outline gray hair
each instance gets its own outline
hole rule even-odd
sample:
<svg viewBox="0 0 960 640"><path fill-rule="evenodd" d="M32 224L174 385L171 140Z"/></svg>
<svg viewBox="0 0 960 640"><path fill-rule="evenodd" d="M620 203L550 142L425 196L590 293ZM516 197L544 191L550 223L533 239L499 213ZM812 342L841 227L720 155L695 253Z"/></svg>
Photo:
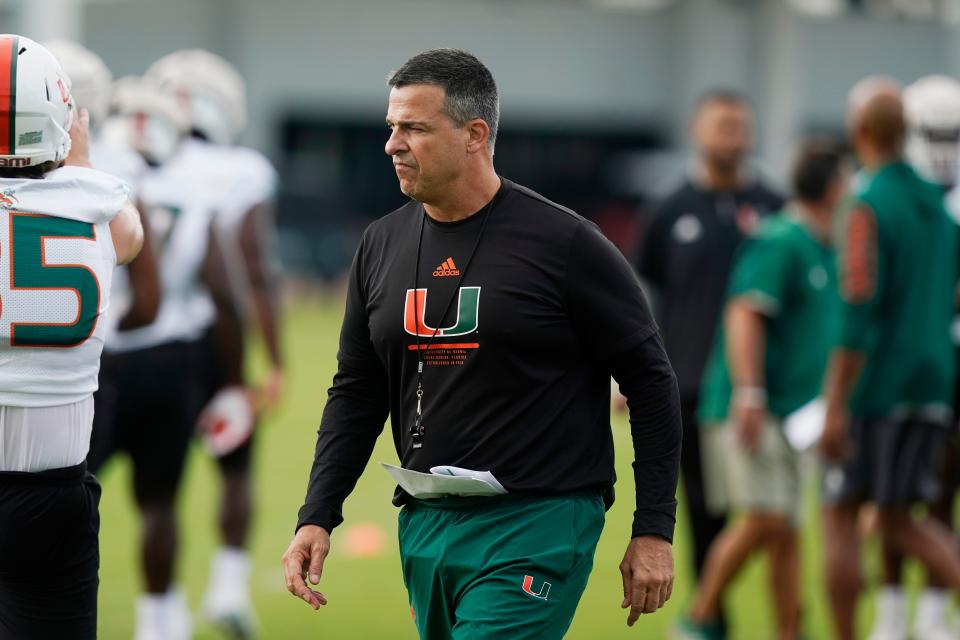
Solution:
<svg viewBox="0 0 960 640"><path fill-rule="evenodd" d="M480 60L465 50L442 48L422 52L409 59L388 78L388 85L396 88L418 84L428 84L441 87L445 93L444 113L458 126L463 126L471 120L480 118L485 121L490 130L488 145L492 152L495 145L499 120L499 103L497 87L490 71Z"/></svg>

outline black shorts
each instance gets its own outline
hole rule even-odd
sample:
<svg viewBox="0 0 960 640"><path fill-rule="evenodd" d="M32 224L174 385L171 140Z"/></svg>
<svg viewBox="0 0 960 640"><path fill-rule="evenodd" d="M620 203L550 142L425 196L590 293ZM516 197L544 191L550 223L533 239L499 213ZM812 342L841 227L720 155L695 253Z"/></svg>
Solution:
<svg viewBox="0 0 960 640"><path fill-rule="evenodd" d="M101 359L100 387L95 396L95 417L88 462L92 471L96 474L115 451L125 451L130 455L133 466L134 489L139 504L154 504L172 501L179 485L191 437L204 401L204 360L202 342L196 341L171 343L146 349L119 353L105 353Z"/></svg>
<svg viewBox="0 0 960 640"><path fill-rule="evenodd" d="M212 331L208 331L203 339L204 377L204 405L208 402L226 385L222 375L222 364L216 343ZM223 473L248 473L251 467L254 442L256 434L256 429L246 442L230 453L216 459L218 465Z"/></svg>
<svg viewBox="0 0 960 640"><path fill-rule="evenodd" d="M33 473L0 472L0 638L22 640L72 639L83 640L96 638L99 553L98 545L100 488L94 476L86 471L85 464L70 468Z"/></svg>
<svg viewBox="0 0 960 640"><path fill-rule="evenodd" d="M823 501L829 505L858 500L868 501L883 507L935 502L940 496L943 449L948 432L947 425L922 420L862 419L855 418L851 425L851 435L855 449L854 458L841 465L829 466L824 470L823 485Z"/></svg>

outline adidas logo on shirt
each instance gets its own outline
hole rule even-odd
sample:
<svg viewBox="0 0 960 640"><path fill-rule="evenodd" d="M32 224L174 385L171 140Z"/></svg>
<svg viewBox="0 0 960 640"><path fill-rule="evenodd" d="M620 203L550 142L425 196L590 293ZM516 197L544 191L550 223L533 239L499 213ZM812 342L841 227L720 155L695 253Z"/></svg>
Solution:
<svg viewBox="0 0 960 640"><path fill-rule="evenodd" d="M458 276L460 275L460 271L455 264L452 257L449 257L440 265L436 268L432 275L436 277Z"/></svg>

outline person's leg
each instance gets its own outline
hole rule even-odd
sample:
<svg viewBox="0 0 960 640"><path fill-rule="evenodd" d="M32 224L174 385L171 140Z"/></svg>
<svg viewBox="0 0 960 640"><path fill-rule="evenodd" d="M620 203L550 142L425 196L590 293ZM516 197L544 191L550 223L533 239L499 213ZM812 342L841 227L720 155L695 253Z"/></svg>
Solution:
<svg viewBox="0 0 960 640"><path fill-rule="evenodd" d="M734 509L747 514L738 522L726 528L711 547L689 618L694 625L707 625L718 621L723 594L750 554L781 543L784 554L776 556L780 564L772 568L780 580L787 581L792 563L796 562L796 544L792 548L794 556L790 556L790 536L800 518L800 459L786 441L779 421L771 419L765 424L756 451L746 451L735 438L736 425L732 422L703 434L706 447L703 452L712 458L704 461L706 469L712 469L715 461L722 460L723 474L711 479L711 483L724 483L729 505ZM789 586L782 594L782 606L795 610L799 607L796 589Z"/></svg>
<svg viewBox="0 0 960 640"><path fill-rule="evenodd" d="M770 536L767 547L769 563L770 581L777 621L779 640L797 640L800 630L800 565L798 532L791 522L783 521L783 529Z"/></svg>
<svg viewBox="0 0 960 640"><path fill-rule="evenodd" d="M681 472L694 547L693 559L694 563L694 575L699 578L702 574L711 545L727 524L727 513L714 513L708 508L704 484L704 471L702 465L701 430L697 418L699 399L697 394L681 397L681 413L683 428L683 437L681 455Z"/></svg>
<svg viewBox="0 0 960 640"><path fill-rule="evenodd" d="M191 436L197 416L196 380L193 374L195 345L177 343L140 351L132 361L139 363L126 373L129 383L121 390L119 420L125 433L130 434L129 450L133 464L133 492L143 521L140 558L144 581L144 594L137 603L137 639L183 640L192 636L192 624L184 596L175 586L175 572L179 541L179 528L176 513L176 502Z"/></svg>
<svg viewBox="0 0 960 640"><path fill-rule="evenodd" d="M96 639L99 554L98 544L100 488L93 476L85 475L81 466L37 474L0 474L0 574L0 638L14 638L18 640L46 640L51 638Z"/></svg>
<svg viewBox="0 0 960 640"><path fill-rule="evenodd" d="M218 522L221 539L225 546L236 549L245 549L247 546L253 510L253 487L251 467L252 449L253 439L239 449L218 460L222 482L221 501Z"/></svg>
<svg viewBox="0 0 960 640"><path fill-rule="evenodd" d="M454 595L451 585L444 583L441 571L441 565L445 556L444 531L456 516L449 511L418 506L420 500L404 507L399 514L398 535L404 584L408 592L412 618L421 640L450 640L454 621Z"/></svg>
<svg viewBox="0 0 960 640"><path fill-rule="evenodd" d="M918 597L913 632L916 638L948 638L950 631L948 617L950 594L947 584L935 574L928 574L926 586ZM929 506L929 515L953 534L953 508L960 479L960 448L955 425L946 445L942 475L943 487L940 498Z"/></svg>
<svg viewBox="0 0 960 640"><path fill-rule="evenodd" d="M822 518L824 530L824 566L828 599L832 611L835 632L838 640L855 640L855 625L856 605L862 583L860 560L860 539L857 523L860 501L850 501L845 503L829 504L823 508Z"/></svg>
<svg viewBox="0 0 960 640"><path fill-rule="evenodd" d="M455 608L451 640L559 640L564 637L572 621L592 568L595 549L603 527L604 511L602 500L597 494L544 499L511 501L489 509L476 510L458 520L447 532L446 573L458 576L453 585Z"/></svg>
<svg viewBox="0 0 960 640"><path fill-rule="evenodd" d="M711 546L690 614L690 618L696 623L701 624L716 621L719 617L722 596L726 588L738 573L750 555L763 547L780 528L783 518L759 513L745 515L740 521L727 527Z"/></svg>
<svg viewBox="0 0 960 640"><path fill-rule="evenodd" d="M952 590L960 590L960 556L950 532L941 524L928 516L915 520L911 515L909 506L886 506L879 509L879 522L883 537L907 555L914 557L922 563L930 574L935 575Z"/></svg>
<svg viewBox="0 0 960 640"><path fill-rule="evenodd" d="M253 490L252 469L253 439L236 450L218 459L217 463L221 478L221 497L218 523L222 544L212 558L209 579L203 605L206 617L225 630L234 638L249 638L255 636L257 623L250 592L251 563L247 549L253 509Z"/></svg>
<svg viewBox="0 0 960 640"><path fill-rule="evenodd" d="M952 538L950 530L929 516L914 518L911 513L912 504L936 502L940 495L940 480L946 432L944 425L912 420L908 421L882 421L873 426L877 433L878 460L884 462L883 466L878 466L874 479L875 495L878 507L878 523L884 538L903 553L916 558L934 575L951 589L960 590L960 555Z"/></svg>

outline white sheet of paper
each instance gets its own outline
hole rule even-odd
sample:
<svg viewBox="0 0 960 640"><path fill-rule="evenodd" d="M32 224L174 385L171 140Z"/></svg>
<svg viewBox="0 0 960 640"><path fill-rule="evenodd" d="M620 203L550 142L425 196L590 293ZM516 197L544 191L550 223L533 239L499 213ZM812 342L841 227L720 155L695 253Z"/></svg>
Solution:
<svg viewBox="0 0 960 640"><path fill-rule="evenodd" d="M786 437L791 446L797 451L806 451L817 444L823 432L826 415L826 404L822 398L816 398L787 416L784 421L784 428Z"/></svg>
<svg viewBox="0 0 960 640"><path fill-rule="evenodd" d="M496 489L499 494L506 494L507 490L503 487L490 471L477 471L469 469L443 465L431 467L431 474L465 477L472 477L484 481Z"/></svg>
<svg viewBox="0 0 960 640"><path fill-rule="evenodd" d="M436 498L453 495L466 496L485 496L500 495L506 492L498 482L494 485L488 481L471 475L455 475L417 472L381 462L381 465L407 493L416 498L423 499Z"/></svg>

